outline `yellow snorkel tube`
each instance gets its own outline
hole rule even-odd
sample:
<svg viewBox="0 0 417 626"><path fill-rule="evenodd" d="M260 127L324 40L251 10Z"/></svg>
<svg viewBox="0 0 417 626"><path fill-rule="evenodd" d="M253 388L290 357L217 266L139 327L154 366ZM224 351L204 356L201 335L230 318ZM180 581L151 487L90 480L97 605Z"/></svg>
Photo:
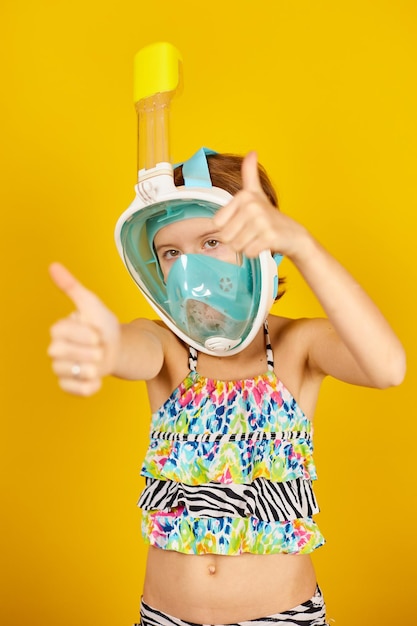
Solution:
<svg viewBox="0 0 417 626"><path fill-rule="evenodd" d="M169 131L170 127L170 107L171 101L179 89L182 72L182 59L177 49L171 44L163 42L150 45L138 52L134 58L134 101L138 119L138 136L137 141L139 182L155 175L164 170L172 174Z"/></svg>

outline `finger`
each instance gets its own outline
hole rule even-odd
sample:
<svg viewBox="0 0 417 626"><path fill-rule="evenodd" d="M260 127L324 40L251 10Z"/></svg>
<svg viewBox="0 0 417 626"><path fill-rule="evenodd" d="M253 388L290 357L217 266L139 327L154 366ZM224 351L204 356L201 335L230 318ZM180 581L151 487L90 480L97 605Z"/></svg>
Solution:
<svg viewBox="0 0 417 626"><path fill-rule="evenodd" d="M93 363L82 363L72 360L65 361L63 360L55 360L52 364L53 372L57 375L59 379L72 379L78 381L88 381L92 382L100 378L97 365Z"/></svg>
<svg viewBox="0 0 417 626"><path fill-rule="evenodd" d="M233 237L232 244L234 249L238 252L243 252L246 256L250 256L247 253L248 247L254 242L259 241L257 233L250 224L247 224L242 226L238 229Z"/></svg>
<svg viewBox="0 0 417 626"><path fill-rule="evenodd" d="M53 263L49 268L50 275L56 286L69 297L80 313L84 314L88 317L93 317L98 313L100 313L102 308L106 308L96 295L85 287L60 263Z"/></svg>
<svg viewBox="0 0 417 626"><path fill-rule="evenodd" d="M49 269L50 274L53 281L60 290L67 295L76 307L80 315L78 319L90 323L101 331L105 331L109 326L110 320L114 323L115 317L111 312L93 292L88 289L83 285L60 263L52 263Z"/></svg>
<svg viewBox="0 0 417 626"><path fill-rule="evenodd" d="M50 330L50 334L53 341L61 341L80 346L95 346L101 343L101 338L99 332L89 324L84 322L79 318L75 318L72 314L68 317L60 320L53 325Z"/></svg>
<svg viewBox="0 0 417 626"><path fill-rule="evenodd" d="M226 221L221 228L221 233L222 241L233 244L240 244L241 235L243 231L248 231L253 238L258 235L263 219L259 199L254 197L253 192L240 191L235 197L231 203L221 210L227 212Z"/></svg>
<svg viewBox="0 0 417 626"><path fill-rule="evenodd" d="M60 360L82 363L92 363L97 364L101 362L103 358L103 348L99 346L93 347L94 346L89 347L81 346L59 340L53 340L48 348L47 353L50 358L56 361Z"/></svg>
<svg viewBox="0 0 417 626"><path fill-rule="evenodd" d="M220 230L228 223L238 210L239 204L238 197L235 196L225 205L218 210L215 214L213 218L213 223L215 228Z"/></svg>
<svg viewBox="0 0 417 626"><path fill-rule="evenodd" d="M90 396L97 392L101 388L102 384L101 379L97 379L90 381L85 381L72 378L60 378L58 381L61 388L66 392L71 394L80 396L85 397Z"/></svg>
<svg viewBox="0 0 417 626"><path fill-rule="evenodd" d="M248 200L248 198L253 198L253 194L264 194L259 177L257 157L256 152L252 151L246 155L242 162L241 170L242 180L242 190L236 194L232 200L222 208L218 210L213 219L214 224L216 228L221 229L226 226L229 227L234 217L239 216L240 209Z"/></svg>
<svg viewBox="0 0 417 626"><path fill-rule="evenodd" d="M243 190L244 190L256 193L263 192L259 176L257 153L254 151L250 151L245 157L242 162L241 170L242 180L242 186Z"/></svg>

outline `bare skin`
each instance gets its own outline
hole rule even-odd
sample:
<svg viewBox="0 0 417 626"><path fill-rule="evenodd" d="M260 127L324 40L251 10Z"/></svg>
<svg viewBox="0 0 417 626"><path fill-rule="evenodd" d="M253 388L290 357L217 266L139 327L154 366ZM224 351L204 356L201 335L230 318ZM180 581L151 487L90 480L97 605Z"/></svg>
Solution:
<svg viewBox="0 0 417 626"><path fill-rule="evenodd" d="M243 188L228 205L219 210L208 230L204 219L204 232L209 238L200 237L194 228L171 230L168 240L161 234L159 251L168 267L178 252L221 253L221 246L255 258L264 249L281 252L294 263L322 305L328 319L289 319L270 315L268 319L277 375L291 392L307 416L312 420L322 379L328 375L349 383L378 388L400 384L405 374L405 354L400 342L380 311L354 279L301 225L272 207L261 188L256 170L256 154L250 153L244 161L242 169ZM146 381L152 411L157 410L188 373L187 347L161 323L146 319L120 324L112 312L90 291L83 286L62 266L55 264L50 269L55 284L74 302L75 313L55 324L51 330L52 340L48 351L61 387L69 393L87 396L97 392L104 376L111 375L126 379ZM194 556L150 548L144 590L144 600L150 605L171 615L197 623L214 624L249 620L287 610L312 597L316 582L310 557L284 555ZM222 380L250 378L267 370L263 329L244 351L226 358L199 353L198 370L201 375ZM178 233L193 233L195 240L176 243ZM74 377L74 363L81 365Z"/></svg>
<svg viewBox="0 0 417 626"><path fill-rule="evenodd" d="M214 555L192 556L150 548L148 557L143 599L149 606L157 608L165 613L199 624L228 624L268 616L294 607L313 596L316 585L315 575L311 560L308 556L272 555L260 555L246 554L233 557Z"/></svg>

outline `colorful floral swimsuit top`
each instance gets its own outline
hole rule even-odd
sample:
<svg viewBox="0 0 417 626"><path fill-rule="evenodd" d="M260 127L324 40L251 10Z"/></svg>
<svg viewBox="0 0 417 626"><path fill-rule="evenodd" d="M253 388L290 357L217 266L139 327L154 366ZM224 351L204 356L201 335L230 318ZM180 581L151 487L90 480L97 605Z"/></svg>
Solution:
<svg viewBox="0 0 417 626"><path fill-rule="evenodd" d="M312 455L312 424L274 372L273 356L267 328L265 324L268 371L249 380L223 381L209 379L197 374L197 352L190 347L190 373L152 417L150 444L140 473L146 477L146 485L139 501L142 512L142 530L145 541L153 546L189 554L208 554L236 555L247 552L258 554L287 553L309 553L324 543L324 539L312 516L319 511L311 483L317 477Z"/></svg>

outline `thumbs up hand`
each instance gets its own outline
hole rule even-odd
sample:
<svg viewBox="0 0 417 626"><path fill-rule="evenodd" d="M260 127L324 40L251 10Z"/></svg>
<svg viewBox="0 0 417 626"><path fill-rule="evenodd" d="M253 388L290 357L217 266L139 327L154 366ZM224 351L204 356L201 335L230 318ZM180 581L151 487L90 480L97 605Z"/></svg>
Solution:
<svg viewBox="0 0 417 626"><path fill-rule="evenodd" d="M75 312L54 324L51 329L51 342L48 349L48 354L52 360L52 367L59 380L60 387L68 392L76 395L87 396L92 395L100 389L103 377L113 371L115 367L120 341L120 325L116 317L100 300L96 295L85 287L62 265L55 263L50 266L50 275L57 287L67 295L75 306Z"/></svg>
<svg viewBox="0 0 417 626"><path fill-rule="evenodd" d="M242 189L235 195L231 201L217 212L213 219L215 227L219 229L223 242L231 245L236 251L245 253L249 257L256 257L262 250L270 250L290 257L295 256L299 247L300 235L304 232L304 228L299 224L273 206L263 190L258 173L257 156L255 152L250 152L244 159L242 163Z"/></svg>

